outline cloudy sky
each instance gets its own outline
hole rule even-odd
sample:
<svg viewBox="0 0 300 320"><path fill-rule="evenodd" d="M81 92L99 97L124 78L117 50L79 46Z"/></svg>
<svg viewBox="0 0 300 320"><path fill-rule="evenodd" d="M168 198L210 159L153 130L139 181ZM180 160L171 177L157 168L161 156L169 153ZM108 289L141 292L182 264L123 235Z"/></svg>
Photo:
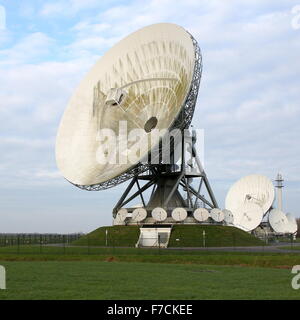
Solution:
<svg viewBox="0 0 300 320"><path fill-rule="evenodd" d="M124 185L102 192L88 192L79 190L66 182L56 168L54 148L57 128L69 98L83 76L103 53L124 36L146 25L161 22L177 23L191 32L198 41L202 51L204 67L202 81L194 119L194 126L205 130L205 168L221 206L230 185L242 176L253 173L262 173L273 179L279 170L286 178L284 193L284 209L300 216L299 196L300 192L300 76L300 1L258 0L175 0L130 1L96 0L26 0L0 0L0 118L1 124L0 147L0 232L87 232L101 225L111 225L111 210Z"/></svg>

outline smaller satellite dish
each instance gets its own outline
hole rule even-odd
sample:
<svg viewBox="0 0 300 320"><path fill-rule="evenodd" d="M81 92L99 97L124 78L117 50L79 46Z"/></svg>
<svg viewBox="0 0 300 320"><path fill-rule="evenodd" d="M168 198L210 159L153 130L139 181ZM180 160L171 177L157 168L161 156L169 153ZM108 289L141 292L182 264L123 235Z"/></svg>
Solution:
<svg viewBox="0 0 300 320"><path fill-rule="evenodd" d="M235 224L243 218L240 215L240 209L248 203L258 204L262 209L264 214L268 211L272 204L274 200L274 187L272 181L268 178L264 176L256 174L252 174L254 175L249 175L242 178L233 184L229 190L226 196L225 203L225 207L233 213Z"/></svg>
<svg viewBox="0 0 300 320"><path fill-rule="evenodd" d="M117 213L116 220L122 222L124 222L128 214L128 213L127 209L123 208L121 208Z"/></svg>
<svg viewBox="0 0 300 320"><path fill-rule="evenodd" d="M224 219L224 214L220 209L216 208L215 208L211 210L210 213L211 216L214 221L218 222L222 222Z"/></svg>
<svg viewBox="0 0 300 320"><path fill-rule="evenodd" d="M152 210L152 216L156 221L160 221L160 222L165 220L167 217L167 213L163 208L159 207L158 207Z"/></svg>
<svg viewBox="0 0 300 320"><path fill-rule="evenodd" d="M175 208L172 212L172 218L176 221L182 221L186 219L187 217L187 211L183 208Z"/></svg>
<svg viewBox="0 0 300 320"><path fill-rule="evenodd" d="M286 215L288 222L288 232L292 234L296 233L298 229L298 227L297 222L295 218L291 213L287 213Z"/></svg>
<svg viewBox="0 0 300 320"><path fill-rule="evenodd" d="M243 204L236 210L237 215L234 216L234 224L241 229L247 231L251 231L255 229L261 222L263 217L264 212L262 207L255 203L247 202Z"/></svg>
<svg viewBox="0 0 300 320"><path fill-rule="evenodd" d="M141 208L136 208L132 213L132 219L135 221L140 222L147 218L147 213L146 209L139 207Z"/></svg>
<svg viewBox="0 0 300 320"><path fill-rule="evenodd" d="M194 212L193 214L195 219L200 222L202 222L207 221L209 217L209 213L207 209L203 208L197 208Z"/></svg>
<svg viewBox="0 0 300 320"><path fill-rule="evenodd" d="M234 219L233 215L231 211L226 209L221 210L223 211L224 215L224 221L228 224L233 224L234 220Z"/></svg>
<svg viewBox="0 0 300 320"><path fill-rule="evenodd" d="M278 233L286 233L287 231L289 222L287 217L281 210L277 209L272 209L269 215L269 222L273 230Z"/></svg>

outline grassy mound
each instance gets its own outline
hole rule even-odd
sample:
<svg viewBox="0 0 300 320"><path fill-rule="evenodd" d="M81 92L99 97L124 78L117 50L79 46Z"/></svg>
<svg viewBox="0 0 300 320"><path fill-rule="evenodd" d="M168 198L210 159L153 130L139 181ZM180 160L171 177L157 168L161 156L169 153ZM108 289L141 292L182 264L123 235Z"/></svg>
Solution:
<svg viewBox="0 0 300 320"><path fill-rule="evenodd" d="M211 225L174 225L172 231L169 243L169 247L205 247L218 247L241 246L255 246L264 245L264 243L250 234L234 227ZM140 231L138 226L105 226L97 229L75 241L71 244L81 246L106 246L106 230L108 230L107 239L107 246L112 247L134 247L138 240ZM203 231L205 231L205 245L203 239Z"/></svg>
<svg viewBox="0 0 300 320"><path fill-rule="evenodd" d="M105 226L97 229L88 234L81 237L77 240L71 243L72 245L93 246L106 246L106 229L107 231L107 246L128 247L134 247L138 240L140 231L138 226Z"/></svg>
<svg viewBox="0 0 300 320"><path fill-rule="evenodd" d="M262 241L256 238L252 235L239 229L234 227L214 225L175 225L173 227L169 243L169 247L217 247L240 246L254 246L265 245ZM205 244L204 240L203 231L205 231Z"/></svg>

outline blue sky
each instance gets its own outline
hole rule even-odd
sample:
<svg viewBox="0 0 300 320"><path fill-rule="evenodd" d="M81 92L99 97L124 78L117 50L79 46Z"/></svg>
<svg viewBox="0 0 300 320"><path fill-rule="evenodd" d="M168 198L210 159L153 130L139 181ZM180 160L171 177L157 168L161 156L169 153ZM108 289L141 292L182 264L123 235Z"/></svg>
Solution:
<svg viewBox="0 0 300 320"><path fill-rule="evenodd" d="M56 132L60 119L70 97L82 77L102 54L120 39L141 27L157 22L172 22L183 26L195 36L202 50L204 67L202 81L193 126L205 129L205 167L221 207L230 184L244 175L259 172L273 179L280 170L286 179L284 194L284 209L300 216L299 202L300 184L299 120L300 116L300 74L300 29L292 28L292 22L296 17L292 10L300 1L255 0L235 1L210 0L110 1L89 0L33 1L0 1L6 12L6 30L0 30L0 119L1 123L0 144L0 232L67 232L88 231L98 226L111 224L111 210L124 185L102 192L86 192L75 188L63 179L56 168L54 150Z"/></svg>

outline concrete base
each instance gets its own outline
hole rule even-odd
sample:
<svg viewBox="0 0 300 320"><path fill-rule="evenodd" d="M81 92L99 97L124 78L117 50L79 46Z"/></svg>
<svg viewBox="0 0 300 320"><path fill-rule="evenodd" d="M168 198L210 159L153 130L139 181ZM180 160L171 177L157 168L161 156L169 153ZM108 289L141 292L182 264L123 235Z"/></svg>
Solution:
<svg viewBox="0 0 300 320"><path fill-rule="evenodd" d="M141 227L140 230L140 234L139 239L136 245L136 247L162 247L164 248L168 246L168 244L171 232L171 227L159 227L159 228L154 226L150 227L151 226L147 227Z"/></svg>

